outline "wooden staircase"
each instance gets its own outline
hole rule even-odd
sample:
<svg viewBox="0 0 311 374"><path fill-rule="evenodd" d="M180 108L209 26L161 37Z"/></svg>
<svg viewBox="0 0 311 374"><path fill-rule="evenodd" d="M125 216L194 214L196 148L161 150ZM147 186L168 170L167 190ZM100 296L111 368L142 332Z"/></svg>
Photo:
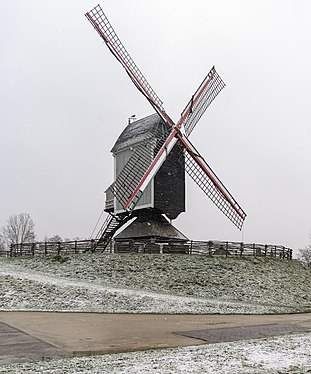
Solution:
<svg viewBox="0 0 311 374"><path fill-rule="evenodd" d="M109 213L106 219L100 229L95 239L95 243L93 249L93 251L98 250L104 251L107 247L108 246L117 230L123 226L128 220L132 218L130 215L117 216L111 213Z"/></svg>

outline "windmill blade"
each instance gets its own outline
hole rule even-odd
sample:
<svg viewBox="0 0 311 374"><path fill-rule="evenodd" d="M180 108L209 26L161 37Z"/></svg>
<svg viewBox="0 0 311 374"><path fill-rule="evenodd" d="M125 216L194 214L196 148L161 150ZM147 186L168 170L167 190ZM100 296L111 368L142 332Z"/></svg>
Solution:
<svg viewBox="0 0 311 374"><path fill-rule="evenodd" d="M163 103L152 88L131 57L118 37L109 21L103 11L99 4L90 11L84 14L104 41L110 50L126 71L135 85L147 99L162 118L163 118L166 123L168 119L164 112Z"/></svg>
<svg viewBox="0 0 311 374"><path fill-rule="evenodd" d="M219 209L224 214L233 222L235 226L241 230L244 221L246 217L246 214L231 194L203 158L187 138L183 137L183 140L185 152L185 169L188 174L194 181Z"/></svg>
<svg viewBox="0 0 311 374"><path fill-rule="evenodd" d="M139 190L137 195L136 195L131 203L131 209L128 209L127 204L128 201L146 172L152 163L155 157L168 137L169 131L165 125L160 123L153 130L149 132L148 137L141 142L132 147L133 152L131 156L127 161L117 176L115 181L109 188L109 189L124 209L131 210L136 206L144 190Z"/></svg>
<svg viewBox="0 0 311 374"><path fill-rule="evenodd" d="M152 144L152 141L145 141L143 144L139 144L135 149L132 155L123 168L117 177L115 181L109 188L109 189L124 209L130 197L153 160L153 150L154 144ZM139 191L139 192L134 198L131 211L137 204L139 200L142 195L143 191Z"/></svg>
<svg viewBox="0 0 311 374"><path fill-rule="evenodd" d="M133 173L127 168L123 169L111 190L127 211L133 210L148 184L152 180L174 146L177 141L181 142L189 156L186 169L190 175L219 208L237 227L241 228L246 215L240 207L187 138L209 105L225 85L213 67L210 72L204 80L184 110L180 119L176 125L165 112L163 104L132 59L119 39L99 4L93 9L85 14L87 18L129 75L135 85L147 99L170 129L169 133L162 143L160 147L141 169L138 180L129 181ZM118 195L117 189L124 191Z"/></svg>
<svg viewBox="0 0 311 374"><path fill-rule="evenodd" d="M137 174L141 178L130 196L128 194L121 197L129 196L124 205L124 200L121 201L124 209L133 210L139 200L148 184L157 172L178 140L180 141L188 152L193 155L195 161L200 165L200 161L201 157L197 157L198 153L193 146L182 132L184 125L186 134L190 134L196 124L212 101L225 86L224 83L213 67L200 86L183 112L181 117L176 126L164 111L162 117L171 128L171 131L166 140L147 168L137 170ZM124 176L128 180L131 174L127 170ZM203 166L203 172L208 172L208 167ZM115 189L115 196L117 193L117 189ZM128 184L132 187L135 187L131 184ZM122 180L123 187L125 184Z"/></svg>
<svg viewBox="0 0 311 374"><path fill-rule="evenodd" d="M185 130L186 135L189 136L193 129L200 119L208 107L215 98L226 85L216 71L215 67L213 67L203 81L185 108L182 114L179 122L183 123Z"/></svg>
<svg viewBox="0 0 311 374"><path fill-rule="evenodd" d="M154 138L150 138L150 141L145 144L139 145L132 156L124 167L114 183L110 188L112 192L125 210L131 211L134 209L148 184L155 175L165 160L177 141L181 142L185 151L185 169L188 174L220 210L234 223L237 228L241 229L246 216L246 214L231 194L203 158L186 136L181 136L175 126L166 138L165 134L154 149ZM156 154L154 158L152 154L153 149Z"/></svg>
<svg viewBox="0 0 311 374"><path fill-rule="evenodd" d="M110 190L125 209L129 211L133 210L151 179L153 178L159 169L177 140L176 135L178 130L174 128L175 124L165 112L162 101L159 98L126 50L103 11L99 4L85 15L113 54L124 68L135 85L147 99L162 119L169 129L171 127L171 134L165 139L165 144L161 145L160 147L149 162L145 162L141 169L137 168L133 169L134 159L129 161L120 174L116 181L112 186ZM141 177L138 183L136 178L133 178L134 170ZM142 160L146 160L144 156ZM120 187L120 192L117 191ZM140 151L136 154L139 155Z"/></svg>
<svg viewBox="0 0 311 374"><path fill-rule="evenodd" d="M157 138L157 145L154 144L155 140L152 136L147 142L136 147L135 151L124 167L113 185L111 190L126 211L132 211L135 207L149 183L154 177L172 149L178 140L176 136L177 132L176 128L173 128L169 134L163 132L162 137Z"/></svg>

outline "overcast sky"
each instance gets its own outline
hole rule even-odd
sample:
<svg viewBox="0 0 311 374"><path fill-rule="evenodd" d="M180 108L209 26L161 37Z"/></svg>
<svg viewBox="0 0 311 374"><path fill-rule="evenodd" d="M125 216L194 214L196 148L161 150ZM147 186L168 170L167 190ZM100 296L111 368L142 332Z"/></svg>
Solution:
<svg viewBox="0 0 311 374"><path fill-rule="evenodd" d="M227 85L211 105L191 135L191 139L213 169L248 214L242 233L220 212L191 180L187 180L187 210L173 224L190 238L206 240L213 239L278 244L298 248L307 245L311 228L310 210L311 190L311 113L310 109L311 87L311 22L311 2L307 0L148 0L102 0L101 5L128 51L162 100L169 115L176 121L184 107L213 64ZM1 194L0 227L12 213L28 212L35 221L38 239L57 234L68 238L89 236L104 205L104 190L113 180L113 161L110 150L132 113L139 118L153 113L152 108L139 93L83 15L98 3L87 0L11 0L1 2L0 27L1 54L0 65L0 156Z"/></svg>

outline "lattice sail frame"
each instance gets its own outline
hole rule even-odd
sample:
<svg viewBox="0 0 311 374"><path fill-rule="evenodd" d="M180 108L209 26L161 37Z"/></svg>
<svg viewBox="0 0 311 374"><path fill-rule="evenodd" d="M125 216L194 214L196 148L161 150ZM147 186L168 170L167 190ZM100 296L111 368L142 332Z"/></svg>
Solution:
<svg viewBox="0 0 311 374"><path fill-rule="evenodd" d="M225 214L240 230L247 215L215 174L189 140L187 136L191 133L193 129L208 107L221 90L226 86L213 67L187 105L183 112L179 121L175 124L166 113L163 107L163 103L156 94L126 50L100 6L98 5L85 15L101 37L105 42L110 50L125 69L128 74L135 85L147 99L166 124L171 130L167 137L149 165L147 164L139 170L139 182L135 181L131 184L121 200L124 208L130 213L135 207L148 184L152 180L174 146L177 141L181 142L184 148L186 155L185 159L186 165L185 169L190 176L224 214ZM112 186L112 192L117 196L117 187L119 182L118 178ZM123 185L130 175L124 175Z"/></svg>
<svg viewBox="0 0 311 374"><path fill-rule="evenodd" d="M99 4L87 13L85 15L95 29L104 40L111 51L126 70L130 76L133 82L142 93L157 106L160 110L164 111L163 103L154 91L131 57L126 50L103 11Z"/></svg>
<svg viewBox="0 0 311 374"><path fill-rule="evenodd" d="M244 220L246 216L244 212L235 200L216 175L210 167L209 175L201 170L187 152L185 154L185 169L188 174L193 180L212 201L222 212L225 215L233 222L235 226L241 230ZM234 205L236 209L231 208ZM238 210L240 214L236 214ZM224 191L227 191L225 196Z"/></svg>
<svg viewBox="0 0 311 374"><path fill-rule="evenodd" d="M154 155L157 154L167 138L168 130L163 126L159 126L152 132L150 132L149 137L142 143L136 146L132 155L126 163L113 184L109 188L110 192L114 195L119 203L124 207L133 191L149 167ZM143 193L139 193L134 199L134 203L136 206Z"/></svg>
<svg viewBox="0 0 311 374"><path fill-rule="evenodd" d="M201 84L189 102L181 115L181 118L185 118L184 121L184 126L186 135L189 136L196 125L208 107L214 99L226 85L216 71L215 67L213 67Z"/></svg>

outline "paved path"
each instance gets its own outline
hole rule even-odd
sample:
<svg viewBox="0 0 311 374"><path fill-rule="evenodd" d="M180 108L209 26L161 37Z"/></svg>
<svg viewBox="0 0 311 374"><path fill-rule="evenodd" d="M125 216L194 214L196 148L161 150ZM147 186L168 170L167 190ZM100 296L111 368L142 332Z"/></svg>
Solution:
<svg viewBox="0 0 311 374"><path fill-rule="evenodd" d="M196 345L222 341L240 340L244 338L280 335L303 331L311 331L311 314L269 315L165 315L143 314L121 314L30 312L0 312L0 363L39 360L53 357L86 355L123 352L156 348Z"/></svg>
<svg viewBox="0 0 311 374"><path fill-rule="evenodd" d="M0 322L0 364L4 364L18 362L24 362L54 358L63 357L67 355L67 353L48 343L23 332L13 327Z"/></svg>

